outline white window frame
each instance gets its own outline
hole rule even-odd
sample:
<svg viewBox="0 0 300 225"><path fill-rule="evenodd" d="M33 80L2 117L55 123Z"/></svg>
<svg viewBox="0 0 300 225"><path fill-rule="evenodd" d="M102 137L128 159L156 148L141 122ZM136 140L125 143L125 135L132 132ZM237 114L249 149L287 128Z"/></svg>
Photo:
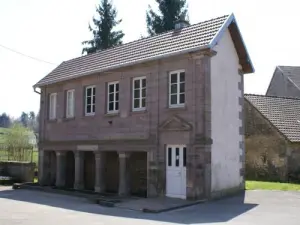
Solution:
<svg viewBox="0 0 300 225"><path fill-rule="evenodd" d="M84 105L85 109L85 116L91 116L95 115L95 111L93 112L92 113L93 106L95 106L96 102L96 100L94 105L93 101L93 95L96 98L95 92L96 92L96 86L94 85L89 85L91 86L86 86L85 89L85 107ZM87 112L87 90L90 89L92 90L91 93L91 112ZM93 89L95 90L94 92Z"/></svg>
<svg viewBox="0 0 300 225"><path fill-rule="evenodd" d="M49 120L55 120L57 117L57 93L51 93L49 96Z"/></svg>
<svg viewBox="0 0 300 225"><path fill-rule="evenodd" d="M66 95L66 118L74 118L75 116L75 90L73 89L69 90L67 90ZM69 95L71 95L71 98L69 98Z"/></svg>
<svg viewBox="0 0 300 225"><path fill-rule="evenodd" d="M184 107L185 105L186 97L184 103L180 103L180 94L183 94L181 93L180 92L180 84L182 83L186 84L186 74L185 70L175 70L177 71L173 71L169 72L169 108L173 108ZM174 75L172 74L177 74L177 94L176 92L177 98L177 103L175 104L171 104L171 95L174 95L172 94L171 93L171 75ZM180 73L185 73L185 80L184 82L180 82ZM184 94L184 95L186 94L186 90L185 90ZM186 87L184 88L186 89Z"/></svg>
<svg viewBox="0 0 300 225"><path fill-rule="evenodd" d="M146 110L146 106L147 90L147 83L146 76L141 76L143 77L139 77L133 78L132 83L132 111L142 111ZM140 99L139 100L140 107L139 108L135 108L134 105L134 103L136 99ZM140 83L140 87L139 89L135 89L135 81L137 81L138 79ZM135 90L139 90L139 96L140 96L139 98L135 98ZM142 90L145 89L146 89L146 96L144 97L142 97ZM146 85L143 89L142 84L142 80L144 80L145 78L146 83ZM145 107L142 107L142 100L145 99Z"/></svg>
<svg viewBox="0 0 300 225"><path fill-rule="evenodd" d="M112 82L108 82L107 85L107 113L110 114L118 113L119 111L120 105L119 101L120 97L120 89L119 81L116 81ZM113 101L113 110L110 110L109 107L110 102L109 97L110 94L109 89L110 85L114 85L113 100L112 103ZM119 86L119 90L117 91L116 92L116 87L117 83ZM119 93L119 97L117 101L116 99L116 94ZM118 108L116 111L116 104L118 101Z"/></svg>

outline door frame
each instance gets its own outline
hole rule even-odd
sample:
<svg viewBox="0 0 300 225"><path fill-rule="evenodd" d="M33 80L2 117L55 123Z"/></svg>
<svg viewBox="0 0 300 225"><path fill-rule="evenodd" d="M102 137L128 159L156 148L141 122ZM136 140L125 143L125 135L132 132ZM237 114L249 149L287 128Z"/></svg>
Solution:
<svg viewBox="0 0 300 225"><path fill-rule="evenodd" d="M187 180L187 176L186 165L186 161L185 163L185 167L183 164L184 158L183 151L184 147L186 150L187 151L187 145L182 144L178 145L172 144L167 144L165 149L165 153L166 161L165 159L166 177L165 181L166 183L166 194L164 194L168 197L177 198L186 199L187 185L186 186ZM182 184L185 189L184 193L179 194L181 195L176 195L168 194L168 156L168 149L171 148L173 149L171 150L178 148L182 151L182 165L180 162L179 170L181 170L182 181L181 186ZM183 182L184 180L185 182L184 184ZM188 153L186 151L186 154ZM186 177L183 177L184 176Z"/></svg>

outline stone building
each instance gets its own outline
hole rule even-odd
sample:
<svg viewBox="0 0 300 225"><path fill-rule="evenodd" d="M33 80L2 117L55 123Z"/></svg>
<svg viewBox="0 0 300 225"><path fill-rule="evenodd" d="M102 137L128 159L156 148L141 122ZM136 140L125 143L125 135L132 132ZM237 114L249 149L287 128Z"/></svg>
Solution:
<svg viewBox="0 0 300 225"><path fill-rule="evenodd" d="M284 97L270 96L253 95L245 94L245 135L246 157L246 178L256 180L285 181L300 181L300 99Z"/></svg>
<svg viewBox="0 0 300 225"><path fill-rule="evenodd" d="M172 31L132 42L116 47L63 62L49 74L33 86L40 96L39 182L43 185L93 190L97 192L114 192L120 195L138 194L150 197L165 195L169 197L195 199L207 198L243 189L244 185L243 173L244 169L243 84L243 75L254 71L253 67L240 33L234 15L230 15L213 19L189 26L182 23Z"/></svg>

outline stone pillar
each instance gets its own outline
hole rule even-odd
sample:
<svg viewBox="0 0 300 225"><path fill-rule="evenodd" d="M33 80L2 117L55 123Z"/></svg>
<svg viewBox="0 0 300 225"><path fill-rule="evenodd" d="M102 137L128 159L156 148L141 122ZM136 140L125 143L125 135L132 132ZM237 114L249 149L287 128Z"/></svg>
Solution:
<svg viewBox="0 0 300 225"><path fill-rule="evenodd" d="M62 152L58 151L56 153L57 162L56 163L56 186L59 187L64 187L65 185L66 167L66 152Z"/></svg>
<svg viewBox="0 0 300 225"><path fill-rule="evenodd" d="M105 186L105 180L104 176L105 166L105 153L103 152L97 152L93 153L95 154L95 192L101 193L105 192L106 187Z"/></svg>
<svg viewBox="0 0 300 225"><path fill-rule="evenodd" d="M128 161L129 155L130 157L129 153L119 152L119 195L122 196L127 196L130 192L129 174Z"/></svg>
<svg viewBox="0 0 300 225"><path fill-rule="evenodd" d="M75 159L75 174L74 189L79 190L85 189L84 188L84 152L80 151L76 151L75 153L74 151Z"/></svg>
<svg viewBox="0 0 300 225"><path fill-rule="evenodd" d="M46 172L47 174L46 167L46 158L45 154L46 154L44 150L40 150L39 152L38 171L38 181L40 185L47 185L46 180Z"/></svg>

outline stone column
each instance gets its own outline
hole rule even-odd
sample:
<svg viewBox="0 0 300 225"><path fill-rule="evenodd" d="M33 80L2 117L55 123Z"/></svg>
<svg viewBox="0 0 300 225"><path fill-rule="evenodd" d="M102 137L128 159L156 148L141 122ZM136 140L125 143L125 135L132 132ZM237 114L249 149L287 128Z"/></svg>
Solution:
<svg viewBox="0 0 300 225"><path fill-rule="evenodd" d="M104 176L105 166L105 153L103 152L94 152L95 156L95 192L101 193L105 192L105 180Z"/></svg>
<svg viewBox="0 0 300 225"><path fill-rule="evenodd" d="M129 153L119 152L119 195L122 196L127 196L130 192L129 174L128 161L129 155L130 157Z"/></svg>
<svg viewBox="0 0 300 225"><path fill-rule="evenodd" d="M64 187L65 185L66 167L66 152L62 152L58 151L56 153L57 162L56 166L56 186L59 187Z"/></svg>
<svg viewBox="0 0 300 225"><path fill-rule="evenodd" d="M75 153L74 151L75 161L75 174L74 189L79 190L85 189L84 188L84 152L80 151L76 151Z"/></svg>
<svg viewBox="0 0 300 225"><path fill-rule="evenodd" d="M40 150L39 152L38 171L38 181L40 185L46 185L46 164L45 166L46 162L45 152L44 150Z"/></svg>

